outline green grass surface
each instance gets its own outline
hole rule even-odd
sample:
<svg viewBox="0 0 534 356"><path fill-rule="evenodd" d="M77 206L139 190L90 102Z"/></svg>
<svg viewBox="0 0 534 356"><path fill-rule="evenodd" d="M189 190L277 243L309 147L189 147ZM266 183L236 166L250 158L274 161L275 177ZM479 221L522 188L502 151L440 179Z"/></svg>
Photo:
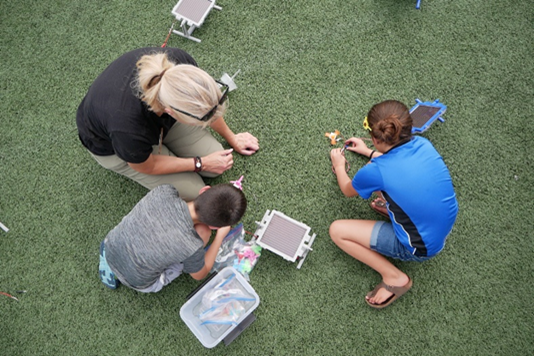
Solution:
<svg viewBox="0 0 534 356"><path fill-rule="evenodd" d="M533 293L533 201L534 7L532 1L494 0L423 0L421 10L414 10L415 0L366 0L220 0L223 11L213 11L195 35L203 40L200 44L172 35L168 44L188 51L204 70L216 77L241 69L226 118L235 132L249 131L260 139L261 150L252 157L235 156L235 168L209 183L227 182L245 174L244 186L251 205L243 221L247 230L253 230L265 211L275 209L309 225L318 236L302 269L269 252L264 252L250 279L261 299L256 320L231 346L205 350L178 316L186 295L200 283L185 275L157 294L145 295L123 287L111 292L98 281L98 244L146 192L144 188L98 166L78 141L74 114L89 85L110 62L126 51L149 45L161 46L172 21L173 1L70 1L0 1L0 129L0 221L11 229L7 234L0 230L0 291L16 295L20 303L0 295L0 354L5 355L332 355L525 355L534 353ZM424 264L394 262L414 279L414 288L383 312L370 309L362 297L380 281L378 275L337 248L327 235L330 222L342 218L378 218L362 198L344 199L329 168L327 131L338 129L346 136L364 135L360 122L374 102L396 98L411 106L415 99L440 100L448 106L445 123L436 123L423 135L432 141L450 167L460 206L458 221L442 254ZM367 160L349 154L353 175Z"/></svg>

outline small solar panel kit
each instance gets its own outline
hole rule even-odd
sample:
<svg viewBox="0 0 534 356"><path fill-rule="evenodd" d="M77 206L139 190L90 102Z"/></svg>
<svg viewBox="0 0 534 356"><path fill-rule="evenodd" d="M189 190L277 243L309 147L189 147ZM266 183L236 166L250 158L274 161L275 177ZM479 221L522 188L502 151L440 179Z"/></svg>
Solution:
<svg viewBox="0 0 534 356"><path fill-rule="evenodd" d="M256 243L263 248L276 254L291 262L299 261L296 269L300 269L309 251L312 251L311 246L317 234L310 235L311 228L304 224L291 218L280 212L275 210L271 211L267 210L261 222L255 222L258 226L255 233L256 239Z"/></svg>
<svg viewBox="0 0 534 356"><path fill-rule="evenodd" d="M180 24L182 31L172 30L172 32L196 42L201 42L201 40L192 36L193 31L197 28L201 26L212 9L222 10L222 7L216 5L216 0L181 0L173 7L172 14L175 16L176 20L182 22Z"/></svg>
<svg viewBox="0 0 534 356"><path fill-rule="evenodd" d="M447 108L444 104L440 103L438 99L432 102L428 101L423 103L420 99L416 99L416 104L410 110L410 114L413 120L412 134L421 133L425 131L437 120L444 122L444 119L441 117L445 112Z"/></svg>

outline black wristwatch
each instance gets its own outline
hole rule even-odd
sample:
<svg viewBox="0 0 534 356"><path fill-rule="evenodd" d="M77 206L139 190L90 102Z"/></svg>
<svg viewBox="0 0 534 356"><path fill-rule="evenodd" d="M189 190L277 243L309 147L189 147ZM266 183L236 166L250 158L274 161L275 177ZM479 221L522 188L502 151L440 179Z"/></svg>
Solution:
<svg viewBox="0 0 534 356"><path fill-rule="evenodd" d="M202 162L200 157L198 156L194 158L194 166L195 164L194 172L200 172L202 169Z"/></svg>

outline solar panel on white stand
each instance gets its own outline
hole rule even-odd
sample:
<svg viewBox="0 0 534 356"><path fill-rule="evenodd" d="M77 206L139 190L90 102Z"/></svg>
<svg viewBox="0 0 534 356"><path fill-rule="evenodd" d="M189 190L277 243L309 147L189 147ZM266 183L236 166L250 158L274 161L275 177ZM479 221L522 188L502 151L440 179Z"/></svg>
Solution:
<svg viewBox="0 0 534 356"><path fill-rule="evenodd" d="M297 268L300 269L309 251L312 251L311 246L317 234L310 235L311 228L304 224L291 218L280 212L275 210L271 211L267 210L261 222L256 222L258 227L255 233L256 237L256 243L262 247L292 262L299 260Z"/></svg>
<svg viewBox="0 0 534 356"><path fill-rule="evenodd" d="M172 13L175 17L177 21L181 21L181 25L182 31L174 30L172 32L179 35L197 42L201 42L201 40L192 36L194 30L202 25L207 16L212 9L222 10L223 9L215 4L216 0L181 0L173 7Z"/></svg>

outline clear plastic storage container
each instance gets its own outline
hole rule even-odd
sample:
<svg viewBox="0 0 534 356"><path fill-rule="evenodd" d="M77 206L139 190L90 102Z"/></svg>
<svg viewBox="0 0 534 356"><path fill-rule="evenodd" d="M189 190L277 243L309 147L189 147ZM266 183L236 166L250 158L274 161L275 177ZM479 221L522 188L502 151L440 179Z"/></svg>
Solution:
<svg viewBox="0 0 534 356"><path fill-rule="evenodd" d="M252 287L239 272L232 267L226 267L220 271L194 294L180 309L181 318L193 333L206 348L214 347L224 338L227 345L245 329L255 318L252 314L259 304L259 297ZM230 339L227 343L226 338Z"/></svg>

